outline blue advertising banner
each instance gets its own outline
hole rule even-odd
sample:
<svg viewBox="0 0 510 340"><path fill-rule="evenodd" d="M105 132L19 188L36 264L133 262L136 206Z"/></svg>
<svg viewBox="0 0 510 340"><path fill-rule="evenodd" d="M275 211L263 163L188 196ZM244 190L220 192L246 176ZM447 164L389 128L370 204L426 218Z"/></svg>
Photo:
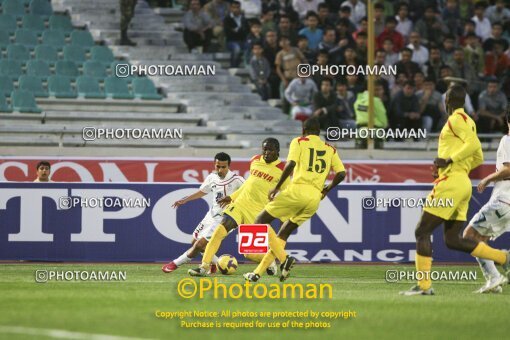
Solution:
<svg viewBox="0 0 510 340"><path fill-rule="evenodd" d="M184 183L174 184L158 183L25 183L0 182L0 260L83 261L166 261L176 258L190 246L191 234L208 210L212 200L210 195L175 209L171 207L173 202L196 191L199 185ZM289 240L287 250L301 261L384 262L405 262L414 260L415 244L414 230L421 214L421 207L413 207L418 200L425 198L430 189L431 185L368 185L345 184L332 191L322 202L316 215L309 221L305 222ZM447 249L443 242L442 228L438 228L433 237L434 261L473 262L471 255ZM237 253L237 233L232 233L224 241L218 254L229 253L242 260L242 256ZM468 219L489 199L491 188L480 195L474 188ZM507 248L510 240L510 235L503 235L494 243L497 248Z"/></svg>

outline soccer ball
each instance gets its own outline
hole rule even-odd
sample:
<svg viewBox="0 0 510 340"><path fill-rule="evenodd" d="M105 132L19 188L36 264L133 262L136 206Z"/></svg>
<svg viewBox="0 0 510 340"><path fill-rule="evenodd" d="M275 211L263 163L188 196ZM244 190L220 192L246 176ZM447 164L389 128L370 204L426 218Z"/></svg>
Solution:
<svg viewBox="0 0 510 340"><path fill-rule="evenodd" d="M220 272L224 275L231 275L235 273L237 269L238 265L236 258L231 255L225 254L219 257L218 261L217 266Z"/></svg>

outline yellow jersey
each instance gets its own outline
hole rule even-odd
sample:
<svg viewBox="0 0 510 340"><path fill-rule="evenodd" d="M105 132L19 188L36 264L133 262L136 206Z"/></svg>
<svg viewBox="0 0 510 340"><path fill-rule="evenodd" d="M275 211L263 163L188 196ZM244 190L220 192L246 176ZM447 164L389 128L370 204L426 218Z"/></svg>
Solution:
<svg viewBox="0 0 510 340"><path fill-rule="evenodd" d="M309 135L307 136L294 138L290 145L289 152L286 162L294 161L296 163L291 184L305 184L310 185L322 192L324 184L331 170L337 173L345 170L344 166L340 159L338 154L335 148L321 140L319 136L315 135Z"/></svg>
<svg viewBox="0 0 510 340"><path fill-rule="evenodd" d="M265 205L269 202L268 194L270 190L274 188L280 180L285 164L278 159L271 163L266 163L262 155L255 155L250 162L250 175L240 188L230 195L231 199L235 202L236 205L242 205L251 210L259 212L263 210ZM282 187L282 188L287 186L290 180L286 180Z"/></svg>
<svg viewBox="0 0 510 340"><path fill-rule="evenodd" d="M441 131L438 146L438 157L445 159L451 158L453 162L448 167L439 169L439 176L441 177L449 173L460 172L467 174L473 169L483 163L483 154L480 141L477 136L476 125L474 121L461 108L454 111Z"/></svg>

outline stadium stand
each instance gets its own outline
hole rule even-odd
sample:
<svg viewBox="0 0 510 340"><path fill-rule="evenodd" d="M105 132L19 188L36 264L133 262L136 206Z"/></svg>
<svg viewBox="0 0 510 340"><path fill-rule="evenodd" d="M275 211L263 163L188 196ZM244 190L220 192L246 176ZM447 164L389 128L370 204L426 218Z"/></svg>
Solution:
<svg viewBox="0 0 510 340"><path fill-rule="evenodd" d="M183 40L181 19L186 11L187 1L173 1L178 5L171 8L151 8L146 1L139 0L129 30L129 36L138 46L119 46L119 5L117 0L98 1L56 0L49 4L46 0L25 2L21 9L18 2L4 0L9 6L2 6L0 24L10 36L0 34L0 45L6 53L12 43L22 44L31 52L26 66L18 61L0 60L0 74L12 79L14 91L19 88L18 79L23 74L39 77L50 98L36 98L38 107L45 112L56 112L65 116L67 112L83 112L86 117L96 110L102 126L118 126L119 119L112 119L125 112L133 114L133 123L137 118L140 127L152 125L149 113L156 115L165 113L186 116L199 115L194 132L185 135L184 141L171 146L214 147L209 141L210 136L218 144L230 148L256 147L264 137L278 135L284 148L292 137L300 133L300 122L291 120L282 109L287 107L275 91L267 102L260 99L256 86L250 78L249 58L245 58L238 68L230 68L230 55L215 35L209 51L196 50L189 52ZM128 77L124 80L113 79L118 64L141 66L156 65L175 67L186 65L215 66L215 76L170 76ZM287 10L293 30L300 30L304 22L296 17L290 8L278 9L275 1L262 1L263 5L260 17L263 32L272 27L278 32L278 19ZM435 147L436 133L429 133L426 141L387 142L386 149L426 150ZM51 137L48 131L56 131L63 126L71 131L83 122L71 114L68 119L45 120L43 124L53 124L58 127L45 131L45 141L58 141L57 145L68 146L57 136ZM402 77L398 77L390 87L386 85L384 102L389 116L392 97L404 85ZM411 9L409 16L416 29L426 10L417 5ZM398 16L397 1L384 1L384 15ZM498 133L485 135L484 148L494 148ZM340 30L337 12L330 12L327 18L329 24ZM360 57L362 53L353 36L346 38ZM360 90L360 81L347 87L354 97ZM342 148L354 148L354 142L349 140L335 143ZM356 35L362 37L360 23L351 21L349 27L354 27ZM8 95L3 109L17 111ZM31 22L24 16L34 16L36 11L45 25L43 31L38 18ZM110 141L94 144L89 142L83 145L102 147ZM17 134L13 142L20 143L24 134ZM18 119L29 128L34 121ZM69 77L60 87L56 79ZM476 106L478 93L470 93ZM438 4L435 16L440 17L441 8ZM459 25L456 37L460 39L462 29ZM1 143L10 143L1 137ZM35 144L27 138L28 145ZM79 98L73 99L75 93Z"/></svg>

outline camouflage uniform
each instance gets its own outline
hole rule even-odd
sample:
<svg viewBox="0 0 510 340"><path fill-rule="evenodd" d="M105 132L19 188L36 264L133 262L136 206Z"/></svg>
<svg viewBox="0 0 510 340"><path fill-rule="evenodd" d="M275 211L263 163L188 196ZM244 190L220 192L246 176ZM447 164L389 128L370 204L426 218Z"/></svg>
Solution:
<svg viewBox="0 0 510 340"><path fill-rule="evenodd" d="M137 1L138 0L120 0L120 15L121 13L120 27L121 31L129 29L128 28L129 24L131 20L134 15L134 11Z"/></svg>

